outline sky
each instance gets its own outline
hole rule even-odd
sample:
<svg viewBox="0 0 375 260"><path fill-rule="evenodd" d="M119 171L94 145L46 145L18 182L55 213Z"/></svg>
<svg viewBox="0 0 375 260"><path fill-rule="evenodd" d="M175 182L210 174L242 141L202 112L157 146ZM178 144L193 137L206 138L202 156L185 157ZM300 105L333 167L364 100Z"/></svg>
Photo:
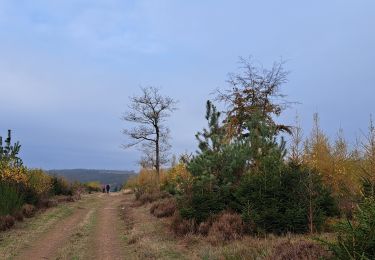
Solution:
<svg viewBox="0 0 375 260"><path fill-rule="evenodd" d="M76 168L119 169L137 169L140 152L136 149L123 150L120 146L128 141L121 131L131 125L121 120L121 116L128 109L129 96L138 95L140 85L161 87L161 92L179 101L177 111L166 121L171 131L172 153L194 152L198 147L194 134L205 126L205 101L214 98L212 91L227 88L228 73L237 72L239 57L250 57L269 68L274 61L286 60L285 68L290 72L287 83L281 87L281 92L288 96L288 100L298 102L285 112L278 120L292 125L297 110L306 136L311 129L313 113L319 113L321 126L330 138L334 138L339 128L343 129L345 135L351 144L366 131L371 113L375 115L375 0L318 0L314 1L270 0L258 1L242 0L128 0L0 0L0 135L5 136L7 129L12 129L14 140L19 140L22 146L21 156L27 166L47 169Z"/></svg>

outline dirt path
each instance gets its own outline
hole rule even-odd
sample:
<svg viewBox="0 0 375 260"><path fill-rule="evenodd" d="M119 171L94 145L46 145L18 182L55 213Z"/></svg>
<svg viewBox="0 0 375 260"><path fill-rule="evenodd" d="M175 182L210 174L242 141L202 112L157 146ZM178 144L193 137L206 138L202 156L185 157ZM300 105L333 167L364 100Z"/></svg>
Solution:
<svg viewBox="0 0 375 260"><path fill-rule="evenodd" d="M120 218L120 209L121 203L124 198L122 194L118 193L110 194L96 194L91 196L89 201L83 201L72 207L72 211L70 215L59 220L52 226L21 248L14 259L25 259L29 260L40 259L125 259L123 252L123 245L120 237L123 224ZM17 237L13 239L17 243Z"/></svg>
<svg viewBox="0 0 375 260"><path fill-rule="evenodd" d="M103 194L99 197L102 201L101 206L97 212L98 216L97 223L95 232L94 247L94 255L93 259L111 259L115 260L120 259L125 259L123 252L123 247L121 243L120 237L120 233L122 224L120 219L119 210L123 196L120 194L114 193L109 195Z"/></svg>
<svg viewBox="0 0 375 260"><path fill-rule="evenodd" d="M44 234L41 235L29 248L25 249L22 253L18 255L15 259L26 259L30 260L37 259L52 259L58 248L66 242L73 233L75 228L85 217L89 213L89 209L85 207L78 207L76 211L70 216L58 223L51 229Z"/></svg>

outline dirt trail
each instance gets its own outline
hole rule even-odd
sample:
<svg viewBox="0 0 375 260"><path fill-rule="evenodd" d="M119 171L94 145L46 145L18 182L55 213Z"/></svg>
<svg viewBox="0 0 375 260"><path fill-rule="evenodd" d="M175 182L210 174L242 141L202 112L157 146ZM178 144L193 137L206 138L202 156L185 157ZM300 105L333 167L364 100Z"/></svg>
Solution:
<svg viewBox="0 0 375 260"><path fill-rule="evenodd" d="M15 258L24 260L45 259L71 259L67 256L75 255L81 253L83 259L126 259L123 254L120 236L123 224L120 219L120 206L124 196L119 193L113 193L111 194L100 194L92 195L92 200L88 203L78 204L74 208L74 212L69 216L60 220L57 224L44 233L40 234L38 238L21 251ZM88 234L88 242L81 240L77 235L85 224L90 219L95 219L94 225ZM73 243L82 243L80 248L75 247ZM61 250L71 250L65 254L61 255ZM83 252L74 252L75 249Z"/></svg>
<svg viewBox="0 0 375 260"><path fill-rule="evenodd" d="M122 226L119 214L119 208L123 199L123 195L116 193L106 195L108 194L102 194L100 197L103 202L97 212L98 216L96 228L94 236L95 236L94 243L94 255L93 259L111 259L115 260L120 259L125 259L123 252L123 247L121 243L120 236L121 226Z"/></svg>
<svg viewBox="0 0 375 260"><path fill-rule="evenodd" d="M44 234L41 235L34 243L15 258L16 259L26 259L30 260L43 259L52 259L55 254L60 247L62 245L67 242L69 238L73 233L75 228L85 217L89 212L89 208L78 207L74 213L70 216L60 222L51 229Z"/></svg>

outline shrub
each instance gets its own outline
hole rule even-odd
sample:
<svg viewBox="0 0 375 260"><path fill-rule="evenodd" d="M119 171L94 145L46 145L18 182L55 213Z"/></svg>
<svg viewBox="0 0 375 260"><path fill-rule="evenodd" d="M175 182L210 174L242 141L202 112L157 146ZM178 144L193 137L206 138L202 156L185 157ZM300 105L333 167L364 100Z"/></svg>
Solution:
<svg viewBox="0 0 375 260"><path fill-rule="evenodd" d="M169 194L165 192L153 192L151 193L143 193L138 199L138 200L141 206L147 203L151 203L158 200L163 199L170 197L170 194Z"/></svg>
<svg viewBox="0 0 375 260"><path fill-rule="evenodd" d="M293 243L289 242L284 242L277 245L273 251L273 255L268 259L277 260L305 260L326 259L331 258L331 255L326 248L321 245L311 242L302 240Z"/></svg>
<svg viewBox="0 0 375 260"><path fill-rule="evenodd" d="M12 214L19 209L20 209L23 203L23 199L22 195L18 192L14 185L9 184L2 182L0 182L0 216L3 216L8 214Z"/></svg>
<svg viewBox="0 0 375 260"><path fill-rule="evenodd" d="M178 212L175 212L175 213L173 216L171 224L171 230L178 236L183 236L190 233L194 233L196 228L195 229L196 226L194 220L185 219L180 216Z"/></svg>
<svg viewBox="0 0 375 260"><path fill-rule="evenodd" d="M340 223L336 226L337 236L337 240L333 242L322 241L326 244L328 244L330 250L337 259L375 259L375 198L366 198L359 206L356 212L355 212L353 221L348 220Z"/></svg>
<svg viewBox="0 0 375 260"><path fill-rule="evenodd" d="M86 189L89 193L94 192L98 192L102 191L101 184L99 182L95 181L91 181L91 182L86 183L83 185L87 188Z"/></svg>
<svg viewBox="0 0 375 260"><path fill-rule="evenodd" d="M39 169L30 169L32 170L28 170L28 186L33 192L37 196L38 200L44 198L48 197L52 187L52 180L51 176L47 175L43 170Z"/></svg>
<svg viewBox="0 0 375 260"><path fill-rule="evenodd" d="M173 215L176 209L176 203L175 199L167 199L159 202L154 203L150 209L150 213L155 216L159 218L168 217Z"/></svg>
<svg viewBox="0 0 375 260"><path fill-rule="evenodd" d="M212 225L211 221L204 221L206 222L201 222L198 227L197 231L200 235L207 236Z"/></svg>
<svg viewBox="0 0 375 260"><path fill-rule="evenodd" d="M144 168L140 170L139 174L128 179L125 185L125 189L126 188L133 190L137 200L144 194L149 193L149 194L158 193L160 190L157 184L157 176L155 171L150 169L144 169Z"/></svg>
<svg viewBox="0 0 375 260"><path fill-rule="evenodd" d="M49 208L54 207L58 205L58 200L56 199L44 199L40 201L39 201L37 205L38 208Z"/></svg>
<svg viewBox="0 0 375 260"><path fill-rule="evenodd" d="M226 212L221 213L213 223L208 233L208 237L209 241L213 244L217 244L234 240L241 238L243 234L243 222L241 216L237 214Z"/></svg>
<svg viewBox="0 0 375 260"><path fill-rule="evenodd" d="M5 215L7 216L0 216L0 231L5 231L7 229L11 228L15 223L15 219L14 217L10 215Z"/></svg>
<svg viewBox="0 0 375 260"><path fill-rule="evenodd" d="M27 170L26 168L22 166L14 167L8 165L3 162L0 161L0 182L5 182L10 184L21 185L26 185L27 183Z"/></svg>
<svg viewBox="0 0 375 260"><path fill-rule="evenodd" d="M192 180L192 176L186 168L185 164L181 163L179 163L166 172L161 175L160 186L161 184L161 190L163 190L173 195L186 193L190 191Z"/></svg>
<svg viewBox="0 0 375 260"><path fill-rule="evenodd" d="M52 180L51 176L47 175L43 170L39 169L32 169L27 171L28 176L27 177L27 183L22 189L22 191L25 197L25 202L31 204L36 204L40 201L46 198L50 195L52 186Z"/></svg>
<svg viewBox="0 0 375 260"><path fill-rule="evenodd" d="M261 233L266 232L280 234L289 232L298 233L304 233L309 231L309 220L308 215L310 204L313 211L312 222L313 220L314 230L320 230L327 216L333 216L338 213L336 204L328 189L324 187L319 175L310 169L297 166L283 166L274 172L271 171L254 174L248 174L244 178L235 194L237 204L235 209L241 212L247 227L254 225L255 231ZM311 189L308 188L310 184Z"/></svg>
<svg viewBox="0 0 375 260"><path fill-rule="evenodd" d="M214 178L208 177L203 177L195 180L192 186L192 190L190 194L185 194L177 198L177 203L180 213L183 218L190 219L194 219L195 222L199 223L203 222L227 208L231 203L233 199L233 193L230 192L230 187L226 186L218 186L217 182ZM215 186L215 189L210 188Z"/></svg>
<svg viewBox="0 0 375 260"><path fill-rule="evenodd" d="M74 192L72 186L62 177L56 176L52 176L52 190L53 195L68 195L72 196Z"/></svg>
<svg viewBox="0 0 375 260"><path fill-rule="evenodd" d="M29 204L25 204L24 206L23 204L21 211L22 209L22 213L26 218L30 218L34 216L36 211L36 210L35 206Z"/></svg>
<svg viewBox="0 0 375 260"><path fill-rule="evenodd" d="M16 220L20 222L22 222L24 219L24 217L21 210L18 211L13 214L13 215Z"/></svg>

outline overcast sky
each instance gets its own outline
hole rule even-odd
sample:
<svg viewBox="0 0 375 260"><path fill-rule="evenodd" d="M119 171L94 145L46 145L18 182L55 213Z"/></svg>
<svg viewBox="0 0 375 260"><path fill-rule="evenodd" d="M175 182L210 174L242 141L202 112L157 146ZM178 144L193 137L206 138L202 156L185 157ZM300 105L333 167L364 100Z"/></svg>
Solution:
<svg viewBox="0 0 375 260"><path fill-rule="evenodd" d="M162 92L180 101L179 108L169 120L172 137L173 152L195 151L197 145L194 134L205 126L204 115L206 101L214 89L226 87L227 74L238 70L238 56L252 56L266 67L281 58L287 61L286 69L290 71L289 80L281 89L288 99L300 103L284 113L280 121L292 123L296 109L300 115L305 133L311 128L313 112L319 112L322 127L332 138L341 126L352 144L360 133L360 129L366 130L370 114L375 112L375 1L369 0L261 1L179 0L52 0L0 0L0 135L5 135L8 128L14 130L14 138L22 143L22 157L27 166L49 169L66 168L136 169L139 152L134 149L125 151L119 147L127 140L120 132L127 125L119 119L127 108L129 96L139 93L139 86L162 86Z"/></svg>

